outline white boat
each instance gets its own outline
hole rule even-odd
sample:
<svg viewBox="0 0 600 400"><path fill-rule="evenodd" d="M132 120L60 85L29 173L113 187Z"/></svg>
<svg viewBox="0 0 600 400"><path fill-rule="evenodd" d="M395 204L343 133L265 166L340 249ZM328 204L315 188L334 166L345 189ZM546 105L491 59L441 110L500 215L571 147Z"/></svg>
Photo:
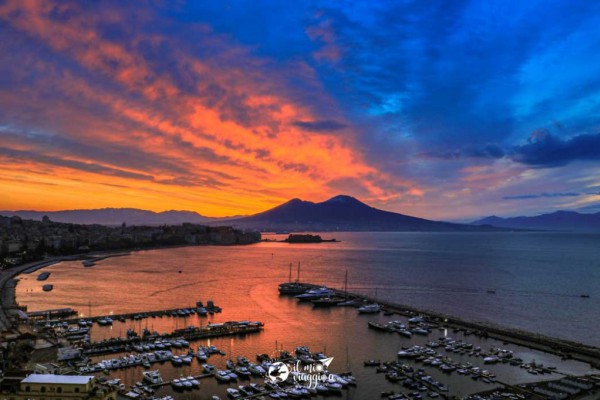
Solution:
<svg viewBox="0 0 600 400"><path fill-rule="evenodd" d="M192 376L188 376L187 378L188 382L190 382L193 388L199 388L200 386L200 382Z"/></svg>
<svg viewBox="0 0 600 400"><path fill-rule="evenodd" d="M238 390L233 388L228 388L227 391L228 396L232 399L240 399L241 397L241 396Z"/></svg>
<svg viewBox="0 0 600 400"><path fill-rule="evenodd" d="M151 384L155 384L154 385L163 383L163 380L158 370L152 370L150 371L145 371L141 374L143 374L143 379Z"/></svg>
<svg viewBox="0 0 600 400"><path fill-rule="evenodd" d="M377 304L369 304L358 308L358 312L361 313L379 313L381 310L381 306Z"/></svg>
<svg viewBox="0 0 600 400"><path fill-rule="evenodd" d="M309 301L318 299L323 297L330 296L334 294L334 291L330 289L325 287L320 287L322 288L314 289L310 290L305 293L296 296L294 297L300 301Z"/></svg>
<svg viewBox="0 0 600 400"><path fill-rule="evenodd" d="M175 389L183 389L184 386L180 380L181 379L173 379L171 382L172 387Z"/></svg>
<svg viewBox="0 0 600 400"><path fill-rule="evenodd" d="M223 370L217 370L217 372L215 376L216 379L221 382L229 382L231 379L228 372Z"/></svg>
<svg viewBox="0 0 600 400"><path fill-rule="evenodd" d="M203 370L205 373L209 373L211 374L215 372L215 367L213 365L209 364L202 364Z"/></svg>
<svg viewBox="0 0 600 400"><path fill-rule="evenodd" d="M192 383L186 378L182 378L184 377L180 378L181 383L183 384L184 388L188 389L192 389L193 387Z"/></svg>
<svg viewBox="0 0 600 400"><path fill-rule="evenodd" d="M171 359L172 364L175 366L180 366L184 363L183 362L180 356L173 356Z"/></svg>

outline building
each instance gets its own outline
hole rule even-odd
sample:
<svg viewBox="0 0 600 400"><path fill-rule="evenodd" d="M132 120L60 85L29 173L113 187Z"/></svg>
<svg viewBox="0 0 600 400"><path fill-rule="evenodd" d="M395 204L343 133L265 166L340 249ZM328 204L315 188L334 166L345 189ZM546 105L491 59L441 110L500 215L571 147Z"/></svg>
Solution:
<svg viewBox="0 0 600 400"><path fill-rule="evenodd" d="M77 376L42 374L31 374L21 381L17 392L13 394L6 394L2 397L8 400L41 400L45 399L64 400L86 400L90 399L107 400L116 400L116 391L97 386L95 380L95 376Z"/></svg>

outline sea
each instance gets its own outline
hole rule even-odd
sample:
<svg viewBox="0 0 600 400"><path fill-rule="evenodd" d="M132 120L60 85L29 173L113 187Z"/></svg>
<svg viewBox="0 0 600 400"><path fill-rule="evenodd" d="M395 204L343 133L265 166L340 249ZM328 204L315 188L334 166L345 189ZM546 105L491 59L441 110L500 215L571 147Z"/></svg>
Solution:
<svg viewBox="0 0 600 400"><path fill-rule="evenodd" d="M297 244L269 241L243 246L199 246L137 251L128 256L108 258L87 269L80 261L63 262L44 269L52 274L45 282L36 281L39 272L21 275L17 290L17 302L32 311L72 306L81 316L114 314L193 306L199 301L213 300L224 311L204 319L195 315L188 318L161 317L137 321L116 322L110 327L93 327L92 340L124 335L127 328L165 332L186 326L237 320L262 321L265 325L263 332L242 337L214 339L193 344L214 344L228 354L208 361L220 367L228 359L243 355L253 360L255 355L305 345L334 357L331 369L338 371L352 370L359 382L357 387L344 392L345 398L377 398L380 391L403 389L386 381L383 375L362 366L366 359L395 360L399 349L447 336L468 341L485 348L497 346L511 350L525 360L557 366L560 372L583 374L591 371L589 365L573 361L563 361L549 354L450 331L436 331L428 337L404 339L368 329L367 321L384 322L402 317L378 315L360 315L352 308L313 309L310 304L299 303L292 297L278 296L278 283L299 280L343 289L347 272L347 291L364 294L373 298L440 312L474 321L481 321L593 345L600 345L600 234L522 232L481 233L320 233L324 239L336 238L338 242ZM429 373L450 386L451 394L461 396L489 388L487 384L462 377L449 377L434 369ZM523 383L547 378L532 376L522 369L504 364L488 368L505 381ZM212 393L223 396L225 386L203 381L201 391L176 394L178 398L211 398ZM166 379L200 372L200 364L178 368L165 364L159 368ZM141 367L113 373L128 384L141 380ZM453 359L476 364L482 360L466 356L452 355ZM282 240L286 235L263 235L270 240ZM51 292L44 292L41 285L50 283L55 287Z"/></svg>

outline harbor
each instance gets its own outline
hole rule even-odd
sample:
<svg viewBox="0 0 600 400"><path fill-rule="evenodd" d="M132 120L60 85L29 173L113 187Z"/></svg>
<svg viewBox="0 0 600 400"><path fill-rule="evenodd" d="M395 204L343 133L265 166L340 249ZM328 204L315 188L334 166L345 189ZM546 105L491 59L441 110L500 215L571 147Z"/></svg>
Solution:
<svg viewBox="0 0 600 400"><path fill-rule="evenodd" d="M139 253L104 261L91 268L84 268L79 260L53 266L48 280L58 288L51 292L39 292L41 283L34 277L21 276L16 300L30 306L37 320L24 324L36 329L50 342L75 351L61 350L59 366L64 373L96 376L97 381L119 382L116 389L119 394L142 398L177 398L189 393L199 398L232 397L234 388L241 398L277 398L270 395L304 396L296 384L270 389L266 385L269 364L281 359L304 362L314 357L296 353L295 349L307 347L313 355L334 357L328 372L341 376L350 372L356 384L312 394L317 397L374 398L458 398L501 391L507 395L546 389L563 379L574 379L579 384L599 373L590 364L564 357L564 351L549 352L537 350L519 339L506 341L485 333L489 325L452 318L384 300L384 288L375 296L353 292L350 285L331 285L331 281L343 281L344 270L322 284L294 282L291 275L297 263L281 262L266 249L251 257L252 262L264 265L279 262L279 275L271 279L243 279L248 270L234 256L229 264L203 263L201 268L192 269L197 251L176 249ZM70 300L77 292L61 292L60 288L85 287L85 282L104 279L108 288L125 279L136 282L136 290L128 292L123 302L112 291L83 292L87 297ZM258 317L263 325L255 333L244 328L241 333L208 335L208 328L234 321L248 323ZM190 296L213 299L222 311L200 315L198 304L190 303ZM44 318L44 309L35 308L37 297L44 306L49 299L56 312L78 312L70 316ZM144 384L143 372L158 370L163 384L151 387ZM144 284L150 268L160 272L161 282L152 286ZM280 295L279 288L285 279L289 290L302 293ZM302 262L303 275L314 276L309 262ZM311 290L317 290L316 297L295 299ZM220 256L225 253L219 248L201 249ZM260 385L265 390L254 393L249 384ZM240 257L252 256L252 249L244 249ZM209 355L208 350L212 345L221 352ZM195 388L188 376L199 382L200 388ZM379 361L379 366L366 366L369 361ZM249 360L249 365L239 365L239 360ZM170 262L176 252L179 256L177 262ZM227 370L238 376L234 382Z"/></svg>

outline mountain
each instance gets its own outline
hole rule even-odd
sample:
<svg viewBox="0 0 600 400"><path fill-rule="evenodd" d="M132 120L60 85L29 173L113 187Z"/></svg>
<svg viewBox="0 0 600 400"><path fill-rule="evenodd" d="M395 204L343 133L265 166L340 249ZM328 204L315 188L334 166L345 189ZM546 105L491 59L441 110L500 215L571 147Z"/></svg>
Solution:
<svg viewBox="0 0 600 400"><path fill-rule="evenodd" d="M0 211L0 215L9 216L16 215L24 219L37 220L41 220L43 216L47 216L53 221L57 222L81 224L96 224L112 226L120 225L124 222L128 225L167 225L180 224L185 222L203 224L214 219L205 217L195 212L187 211L177 211L173 210L161 212L156 212L138 209L128 208L104 208L102 209L80 210L48 211Z"/></svg>
<svg viewBox="0 0 600 400"><path fill-rule="evenodd" d="M294 199L274 208L252 216L230 220L229 223L238 228L253 229L264 231L468 231L493 230L493 228L434 221L376 209L350 196L340 195L320 203L315 203L298 199Z"/></svg>
<svg viewBox="0 0 600 400"><path fill-rule="evenodd" d="M495 216L488 217L472 222L471 225L490 225L496 227L522 229L549 230L574 231L600 231L600 213L590 214L580 213L573 211L557 211L557 212L528 217L523 216L508 218L503 218Z"/></svg>

